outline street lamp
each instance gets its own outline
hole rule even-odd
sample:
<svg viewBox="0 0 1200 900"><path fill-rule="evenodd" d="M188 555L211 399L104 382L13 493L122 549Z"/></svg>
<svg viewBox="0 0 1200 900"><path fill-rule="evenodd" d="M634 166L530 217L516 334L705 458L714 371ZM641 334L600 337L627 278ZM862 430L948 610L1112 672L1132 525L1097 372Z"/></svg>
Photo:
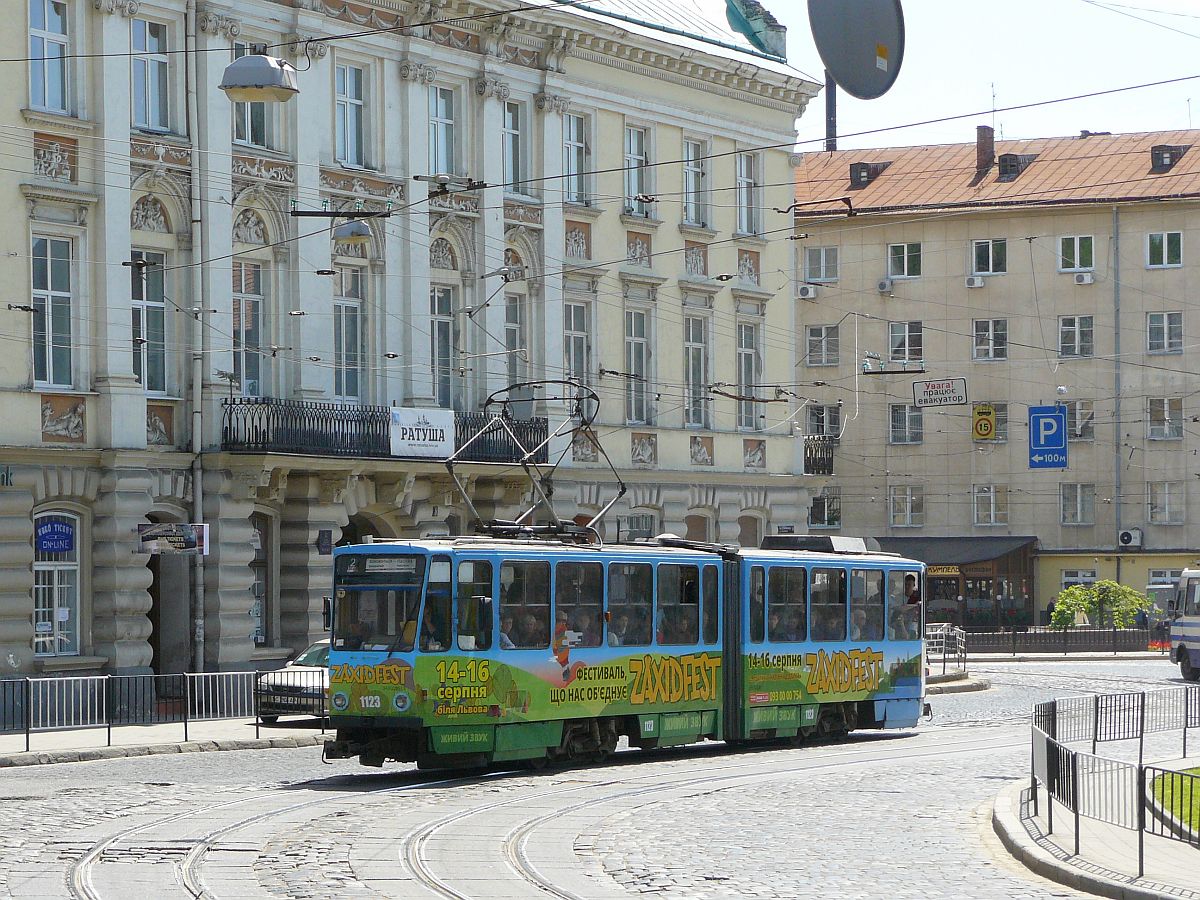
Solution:
<svg viewBox="0 0 1200 900"><path fill-rule="evenodd" d="M219 87L232 102L286 102L299 92L295 68L283 59L265 55L265 46L259 45L253 48L255 52L236 59L225 68Z"/></svg>

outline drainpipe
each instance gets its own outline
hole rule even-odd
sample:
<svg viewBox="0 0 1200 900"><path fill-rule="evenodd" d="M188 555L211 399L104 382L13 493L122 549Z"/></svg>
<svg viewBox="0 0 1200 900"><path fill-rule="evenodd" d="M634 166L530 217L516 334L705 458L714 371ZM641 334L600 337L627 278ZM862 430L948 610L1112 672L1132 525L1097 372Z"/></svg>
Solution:
<svg viewBox="0 0 1200 900"><path fill-rule="evenodd" d="M202 450L203 352L205 309L201 266L195 264L207 258L203 245L201 222L199 121L197 85L198 71L196 47L197 41L196 0L186 0L185 42L187 126L192 149L190 157L191 267L191 296L195 312L191 331L192 349L191 394L192 418L191 434L192 470L192 521L198 524L204 522ZM204 649L205 571L203 554L193 555L190 614L193 624L191 672L204 671Z"/></svg>
<svg viewBox="0 0 1200 900"><path fill-rule="evenodd" d="M1113 252L1113 279L1114 345L1114 467L1115 538L1122 530L1122 458L1121 436L1122 432L1121 409L1122 380L1121 375L1121 352L1120 293L1121 281L1119 215L1119 207L1114 205L1112 212ZM1116 547L1116 582L1121 584L1121 562L1120 547L1119 542Z"/></svg>

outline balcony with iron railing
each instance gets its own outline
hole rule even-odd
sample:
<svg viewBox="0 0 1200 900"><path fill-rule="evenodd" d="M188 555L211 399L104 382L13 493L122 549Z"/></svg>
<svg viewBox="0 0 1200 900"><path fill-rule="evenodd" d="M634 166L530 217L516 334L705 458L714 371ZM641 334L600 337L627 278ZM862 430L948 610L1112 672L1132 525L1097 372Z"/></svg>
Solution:
<svg viewBox="0 0 1200 900"><path fill-rule="evenodd" d="M391 416L389 407L316 402L270 398L230 398L222 401L222 424L221 449L230 452L299 454L317 456L386 458L390 456L390 430ZM520 461L525 453L505 429L496 425L467 449L461 461L512 463ZM508 419L507 424L527 451L547 440L548 420L542 416L525 419ZM455 412L455 448L460 447L493 418L484 412ZM532 461L543 463L548 460L547 448L543 447Z"/></svg>

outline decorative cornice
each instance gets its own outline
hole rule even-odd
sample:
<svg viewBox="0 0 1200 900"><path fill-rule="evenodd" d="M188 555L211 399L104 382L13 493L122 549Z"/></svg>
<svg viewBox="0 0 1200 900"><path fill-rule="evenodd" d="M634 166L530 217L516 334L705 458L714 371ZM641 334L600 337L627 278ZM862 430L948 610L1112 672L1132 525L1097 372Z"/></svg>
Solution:
<svg viewBox="0 0 1200 900"><path fill-rule="evenodd" d="M240 19L211 10L205 10L200 13L197 20L198 28L205 33L215 35L222 35L231 40L241 34L242 24Z"/></svg>
<svg viewBox="0 0 1200 900"><path fill-rule="evenodd" d="M536 107L540 110L546 111L560 115L566 113L570 105L570 99L564 96L547 93L537 93L534 98Z"/></svg>
<svg viewBox="0 0 1200 900"><path fill-rule="evenodd" d="M343 175L322 170L319 177L319 182L322 189L358 197L374 197L384 200L402 202L406 196L405 186L398 182L387 182L355 176Z"/></svg>
<svg viewBox="0 0 1200 900"><path fill-rule="evenodd" d="M295 184L295 170L291 165L268 160L260 157L242 156L234 155L230 174L235 177L260 180L275 184L290 185Z"/></svg>
<svg viewBox="0 0 1200 900"><path fill-rule="evenodd" d="M22 116L26 122L40 129L48 129L79 134L89 134L94 132L96 128L96 123L67 115L43 112L26 108L21 110Z"/></svg>
<svg viewBox="0 0 1200 900"><path fill-rule="evenodd" d="M93 0L93 5L95 9L103 13L118 14L124 17L131 17L136 16L140 8L140 0Z"/></svg>
<svg viewBox="0 0 1200 900"><path fill-rule="evenodd" d="M436 67L405 58L400 64L399 73L401 80L415 82L428 85L433 83L437 77L437 71Z"/></svg>
<svg viewBox="0 0 1200 900"><path fill-rule="evenodd" d="M293 32L285 35L283 39L286 44L286 49L289 55L295 58L306 56L310 59L322 59L326 57L329 51L329 44L321 40L315 35Z"/></svg>
<svg viewBox="0 0 1200 900"><path fill-rule="evenodd" d="M474 88L477 95L486 99L494 97L499 100L504 101L510 97L511 89L509 83L487 76L474 79Z"/></svg>

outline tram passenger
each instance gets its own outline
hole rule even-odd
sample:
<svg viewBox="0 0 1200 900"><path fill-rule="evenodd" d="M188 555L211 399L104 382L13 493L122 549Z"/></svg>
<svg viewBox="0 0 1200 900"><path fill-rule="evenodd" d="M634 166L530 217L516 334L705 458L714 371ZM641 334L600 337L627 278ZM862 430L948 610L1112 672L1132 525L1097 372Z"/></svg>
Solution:
<svg viewBox="0 0 1200 900"><path fill-rule="evenodd" d="M768 640L773 641L783 641L788 639L784 629L783 618L778 610L772 609L768 615L768 627L767 632Z"/></svg>
<svg viewBox="0 0 1200 900"><path fill-rule="evenodd" d="M440 652L446 650L446 643L444 639L443 628L435 615L427 614L424 619L420 643L421 650L428 652Z"/></svg>
<svg viewBox="0 0 1200 900"><path fill-rule="evenodd" d="M851 638L856 641L865 639L866 635L866 611L862 608L857 608L852 611L851 630Z"/></svg>
<svg viewBox="0 0 1200 900"><path fill-rule="evenodd" d="M517 645L522 648L539 648L547 645L547 630L545 621L538 612L530 611L525 616L522 625L521 637Z"/></svg>
<svg viewBox="0 0 1200 900"><path fill-rule="evenodd" d="M613 617L609 627L608 642L609 646L622 646L625 640L625 636L629 626L629 615L623 611Z"/></svg>
<svg viewBox="0 0 1200 900"><path fill-rule="evenodd" d="M803 614L797 610L787 616L785 630L786 640L792 642L796 642L804 640Z"/></svg>
<svg viewBox="0 0 1200 900"><path fill-rule="evenodd" d="M907 604L919 604L922 598L917 587L917 580L914 574L910 573L905 575L904 584L904 594Z"/></svg>
<svg viewBox="0 0 1200 900"><path fill-rule="evenodd" d="M511 636L513 631L514 621L512 614L502 615L501 620L499 643L501 649L514 649L516 646Z"/></svg>
<svg viewBox="0 0 1200 900"><path fill-rule="evenodd" d="M582 647L595 647L600 645L600 633L599 612L598 608L585 607L577 611L573 624L574 631L580 635L578 645Z"/></svg>

